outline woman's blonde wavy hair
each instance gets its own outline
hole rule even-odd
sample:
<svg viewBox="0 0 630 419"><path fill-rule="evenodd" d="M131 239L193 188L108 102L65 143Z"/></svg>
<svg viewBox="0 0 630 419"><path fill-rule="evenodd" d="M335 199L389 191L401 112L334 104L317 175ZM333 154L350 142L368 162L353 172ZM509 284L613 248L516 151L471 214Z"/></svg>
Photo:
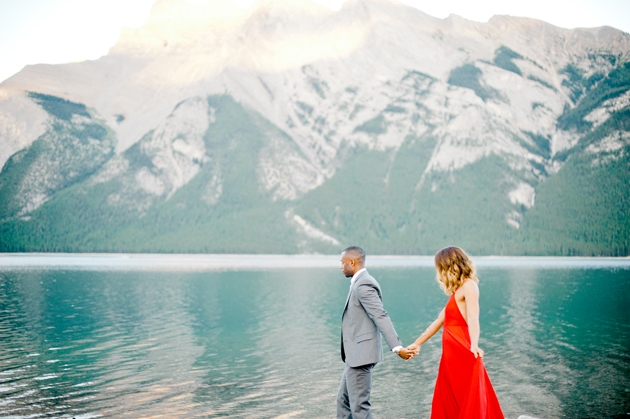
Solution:
<svg viewBox="0 0 630 419"><path fill-rule="evenodd" d="M477 283L479 282L476 273L476 267L465 251L459 247L453 246L449 246L436 253L435 258L435 266L437 274L437 280L440 286L446 295L451 295L462 285L465 280L470 279Z"/></svg>

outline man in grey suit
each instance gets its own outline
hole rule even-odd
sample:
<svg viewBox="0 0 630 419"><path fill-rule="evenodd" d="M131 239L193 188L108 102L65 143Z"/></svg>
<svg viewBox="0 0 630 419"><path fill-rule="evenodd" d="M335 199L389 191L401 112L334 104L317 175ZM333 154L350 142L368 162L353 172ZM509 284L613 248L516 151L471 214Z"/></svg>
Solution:
<svg viewBox="0 0 630 419"><path fill-rule="evenodd" d="M342 316L341 357L345 364L337 397L337 419L357 419L372 418L369 399L371 390L372 371L376 363L383 360L382 335L390 349L404 359L409 359L414 355L403 347L389 317L383 307L380 285L365 269L365 253L360 247L350 246L343 251L341 257L341 270L346 277L351 278L351 285Z"/></svg>

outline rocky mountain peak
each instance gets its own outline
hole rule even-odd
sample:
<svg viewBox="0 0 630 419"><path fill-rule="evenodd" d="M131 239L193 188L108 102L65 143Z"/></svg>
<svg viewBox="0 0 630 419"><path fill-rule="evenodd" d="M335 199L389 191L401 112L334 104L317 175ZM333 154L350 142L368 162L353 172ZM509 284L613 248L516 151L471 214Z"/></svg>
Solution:
<svg viewBox="0 0 630 419"><path fill-rule="evenodd" d="M280 15L288 13L296 13L307 14L312 16L323 15L329 15L334 12L330 9L312 0L257 0L247 9L253 13L260 12L271 14L276 14Z"/></svg>

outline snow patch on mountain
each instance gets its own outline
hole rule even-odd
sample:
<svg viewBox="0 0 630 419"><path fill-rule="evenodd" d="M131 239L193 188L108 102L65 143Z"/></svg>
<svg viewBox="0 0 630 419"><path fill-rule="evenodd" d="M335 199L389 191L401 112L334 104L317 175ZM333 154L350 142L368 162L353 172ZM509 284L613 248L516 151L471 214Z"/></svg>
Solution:
<svg viewBox="0 0 630 419"><path fill-rule="evenodd" d="M140 151L151 158L152 167L150 172L146 167L136 175L140 186L148 192L160 196L166 193L167 200L180 188L189 182L199 171L202 164L207 163L210 159L206 154L206 148L203 136L209 127L208 104L204 98L196 97L180 103L169 117L144 141L140 145Z"/></svg>
<svg viewBox="0 0 630 419"><path fill-rule="evenodd" d="M530 208L534 206L535 200L535 191L534 187L527 183L521 181L515 189L509 192L509 196L510 200L513 204L518 204L522 205L526 208Z"/></svg>
<svg viewBox="0 0 630 419"><path fill-rule="evenodd" d="M595 143L588 146L585 151L587 151L595 155L595 156L592 162L592 166L599 166L618 159L624 156L624 148L630 145L630 132L626 131L617 131Z"/></svg>
<svg viewBox="0 0 630 419"><path fill-rule="evenodd" d="M291 218L301 229L304 234L309 238L318 240L332 244L338 247L340 244L338 240L324 233L320 230L310 224L297 214L294 214Z"/></svg>
<svg viewBox="0 0 630 419"><path fill-rule="evenodd" d="M23 215L31 212L50 199L58 191L71 185L86 176L90 175L100 168L111 156L115 143L115 139L111 138L105 128L95 123L90 117L74 117L72 122L58 121L50 125L45 133L37 139L39 146L34 150L30 149L22 150L20 155L14 155L13 158L20 160L26 155L30 155L28 170L23 177L17 177L18 182L18 193L13 199L19 210L17 215Z"/></svg>
<svg viewBox="0 0 630 419"><path fill-rule="evenodd" d="M623 94L617 97L605 101L598 107L589 113L589 114L583 119L592 123L595 128L607 120L613 112L626 108L630 106L630 89Z"/></svg>
<svg viewBox="0 0 630 419"><path fill-rule="evenodd" d="M575 146L578 142L581 135L577 131L573 130L569 131L557 130L551 134L550 148L552 156L564 150L569 149Z"/></svg>
<svg viewBox="0 0 630 419"><path fill-rule="evenodd" d="M284 138L271 134L269 138L269 145L260 152L259 175L262 184L265 190L273 190L274 199L294 200L301 196L308 191L318 186L324 182L325 178L296 148L291 146L291 139Z"/></svg>
<svg viewBox="0 0 630 419"><path fill-rule="evenodd" d="M223 193L223 185L222 183L221 172L215 167L213 175L208 183L206 184L205 191L201 198L205 202L210 205L215 205Z"/></svg>
<svg viewBox="0 0 630 419"><path fill-rule="evenodd" d="M154 175L147 167L143 167L135 174L135 180L138 187L142 189L148 193L156 196L160 196L164 194L165 190L165 186L161 179Z"/></svg>
<svg viewBox="0 0 630 419"><path fill-rule="evenodd" d="M118 155L107 161L96 174L91 177L90 182L91 185L108 182L125 172L129 167L129 161L121 155Z"/></svg>
<svg viewBox="0 0 630 419"><path fill-rule="evenodd" d="M0 89L0 171L10 156L23 149L31 145L35 140L46 132L49 115L39 106L35 103L22 91L16 91L12 89Z"/></svg>
<svg viewBox="0 0 630 419"><path fill-rule="evenodd" d="M515 210L514 210L507 214L506 219L507 224L514 228L519 229L523 218L523 215L519 212Z"/></svg>
<svg viewBox="0 0 630 419"><path fill-rule="evenodd" d="M212 113L205 98L193 97L176 106L169 117L154 130L146 134L143 139L126 152L111 159L92 177L92 184L102 183L114 181L120 184L118 191L110 194L107 199L108 204L115 206L125 206L141 213L147 210L156 200L166 201L178 190L194 178L204 164L209 164L210 160L206 148L204 138L209 126ZM206 200L216 202L216 193L220 188L220 173L217 173L210 192L205 196Z"/></svg>

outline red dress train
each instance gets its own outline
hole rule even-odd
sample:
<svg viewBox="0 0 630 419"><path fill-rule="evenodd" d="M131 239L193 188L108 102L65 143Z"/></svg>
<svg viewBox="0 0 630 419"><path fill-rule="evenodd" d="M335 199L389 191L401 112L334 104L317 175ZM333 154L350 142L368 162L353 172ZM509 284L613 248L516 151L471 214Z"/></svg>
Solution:
<svg viewBox="0 0 630 419"><path fill-rule="evenodd" d="M481 358L476 358L470 350L471 344L468 326L458 307L453 293L446 304L443 331L443 351L432 404L431 419L503 419L504 417L497 398Z"/></svg>

